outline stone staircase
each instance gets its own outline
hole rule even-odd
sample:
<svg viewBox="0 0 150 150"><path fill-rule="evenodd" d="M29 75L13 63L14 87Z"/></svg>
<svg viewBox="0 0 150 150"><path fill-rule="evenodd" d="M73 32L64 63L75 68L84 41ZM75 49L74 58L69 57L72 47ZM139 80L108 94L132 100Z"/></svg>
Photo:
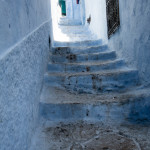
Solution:
<svg viewBox="0 0 150 150"><path fill-rule="evenodd" d="M114 50L109 50L108 46L103 44L102 40L96 38L88 29L83 26L63 26L62 28L63 32L66 32L69 37L70 37L71 41L61 42L56 41L50 55L50 61L48 65L48 70L45 76L45 80L47 85L55 87L64 88L72 92L87 93L97 93L97 94L105 92L124 91L138 85L139 83L138 71L136 69L132 69L128 68L124 61L118 57Z"/></svg>
<svg viewBox="0 0 150 150"><path fill-rule="evenodd" d="M114 149L119 150L142 150L141 145L149 148L149 136L147 128L142 129L141 124L145 127L150 124L150 88L141 86L137 70L135 69L128 68L124 60L118 57L115 51L109 49L107 45L104 45L102 40L98 39L84 26L60 26L61 31L70 38L54 41L52 49L50 53L50 61L47 68L47 72L45 75L45 83L41 93L39 114L40 116L40 123L34 136L30 150L46 150L50 149L57 150L92 150L90 149L99 150L110 150ZM147 141L146 145L143 141Z"/></svg>
<svg viewBox="0 0 150 150"><path fill-rule="evenodd" d="M51 121L61 121L66 122L66 121L89 120L95 120L107 123L108 124L120 124L125 123L138 122L144 120L150 121L150 115L149 111L150 105L148 102L150 98L150 88L143 88L140 83L138 72L136 69L129 68L123 59L119 58L114 50L109 49L108 45L104 44L101 39L97 39L95 35L93 35L87 27L83 26L60 26L61 30L69 37L69 40L58 41L54 41L52 49L50 53L50 59L45 76L45 85L42 92L41 96L40 109L40 114L41 118Z"/></svg>

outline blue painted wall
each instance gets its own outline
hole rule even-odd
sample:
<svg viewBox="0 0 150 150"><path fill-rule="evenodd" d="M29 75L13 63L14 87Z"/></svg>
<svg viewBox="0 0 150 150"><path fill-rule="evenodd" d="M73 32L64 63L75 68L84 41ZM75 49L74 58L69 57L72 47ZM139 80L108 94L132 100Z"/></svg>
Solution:
<svg viewBox="0 0 150 150"><path fill-rule="evenodd" d="M48 60L49 48L49 38L51 25L50 16L50 11L49 0L42 1L40 0L14 0L12 1L8 0L0 1L0 19L1 17L0 26L0 150L28 150L32 137L32 136L37 124L39 104L40 91L42 87L43 77Z"/></svg>
<svg viewBox="0 0 150 150"><path fill-rule="evenodd" d="M109 45L111 49L116 50L121 57L125 58L129 65L129 66L137 68L144 83L145 84L149 84L150 82L150 54L150 5L150 1L148 0L140 1L142 0L120 0L120 23L121 21L120 29L113 35L109 41Z"/></svg>

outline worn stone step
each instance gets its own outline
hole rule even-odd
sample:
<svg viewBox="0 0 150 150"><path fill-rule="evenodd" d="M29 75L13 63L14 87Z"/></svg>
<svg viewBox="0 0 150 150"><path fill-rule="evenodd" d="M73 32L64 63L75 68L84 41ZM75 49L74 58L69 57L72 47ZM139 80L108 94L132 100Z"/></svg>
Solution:
<svg viewBox="0 0 150 150"><path fill-rule="evenodd" d="M52 48L51 53L55 55L59 55L63 56L61 55L74 54L89 54L94 53L103 52L107 50L108 50L108 45L102 45L98 46L86 47L60 47Z"/></svg>
<svg viewBox="0 0 150 150"><path fill-rule="evenodd" d="M83 44L84 40L85 42L90 41L94 41L96 39L97 41L97 38L96 37L92 35L88 35L84 36L85 35L77 36L70 34L69 36L67 33L67 40L66 41L64 40L63 42L67 43L67 42L72 44L73 42L76 43L74 42L79 42L83 45L81 46L84 46L84 42ZM55 43L57 43L56 41Z"/></svg>
<svg viewBox="0 0 150 150"><path fill-rule="evenodd" d="M73 94L61 89L52 88L45 86L43 89L41 97L40 108L40 117L46 120L57 121L74 121L83 120L100 121L104 123L113 125L128 124L145 124L150 123L150 102L149 104L150 96L150 88L142 89L144 88L138 88L132 89L124 93L117 93L97 95L89 94Z"/></svg>
<svg viewBox="0 0 150 150"><path fill-rule="evenodd" d="M63 122L55 121L48 120L43 123L40 124L40 127L37 128L33 137L32 136L32 141L33 141L29 149L27 150L141 150L141 146L142 147L146 150L148 150L149 146L150 136L149 138L150 131L148 126L140 126L131 125L129 126L127 125L116 127L116 124L114 125L105 124L99 121L95 122L87 121L73 121L68 122L64 120ZM122 129L126 127L126 131Z"/></svg>
<svg viewBox="0 0 150 150"><path fill-rule="evenodd" d="M50 55L50 59L52 63L71 63L80 62L95 61L102 61L100 62L104 61L113 60L117 58L116 53L115 51L107 51L105 52L94 53L88 54L71 54L62 56L60 55Z"/></svg>
<svg viewBox="0 0 150 150"><path fill-rule="evenodd" d="M63 87L70 91L74 92L75 91L79 93L98 93L119 91L123 91L131 87L135 86L139 84L139 80L138 71L136 70L131 69L127 69L123 68L124 69L119 69L106 71L102 72L103 71L95 72L90 72L70 73L49 73L45 74L45 83L48 85L56 87Z"/></svg>
<svg viewBox="0 0 150 150"><path fill-rule="evenodd" d="M74 41L78 41L82 40L80 41L86 40L84 41L89 40L93 40L97 39L97 36L93 35L95 34L84 33L78 34L74 33L76 34L68 33L67 36L70 40Z"/></svg>
<svg viewBox="0 0 150 150"><path fill-rule="evenodd" d="M89 31L88 31L84 32L86 31L78 33L74 32L69 32L68 30L67 36L71 36L80 37L85 37L92 36L96 37L97 36ZM63 31L62 30L62 32L63 32Z"/></svg>
<svg viewBox="0 0 150 150"><path fill-rule="evenodd" d="M88 32L92 33L91 32L88 27L83 25L75 26L71 26L67 25L69 26L58 26L60 29L66 33L69 33L67 32L72 33L77 33L78 34L79 33Z"/></svg>
<svg viewBox="0 0 150 150"><path fill-rule="evenodd" d="M74 28L76 29L69 28L71 27L64 29L66 28L62 28L62 26L58 28L62 31L60 32L62 32L67 35L69 34L69 35L73 34L71 35L79 35L79 36L83 35L87 36L90 35L94 35L89 29L85 28Z"/></svg>
<svg viewBox="0 0 150 150"><path fill-rule="evenodd" d="M82 24L81 20L77 20L71 19L60 18L59 22L58 23L59 25L64 26L75 26L82 25Z"/></svg>
<svg viewBox="0 0 150 150"><path fill-rule="evenodd" d="M92 62L76 63L67 63L61 64L63 63L59 64L49 63L48 66L48 72L51 73L63 72L67 73L72 72L92 72L96 71L107 70L118 69L124 66L125 66L125 62L122 60L115 60L113 61L107 61L103 63L101 62Z"/></svg>
<svg viewBox="0 0 150 150"><path fill-rule="evenodd" d="M67 42L63 41L64 42L58 41L54 41L53 43L53 47L83 47L81 46L86 47L98 46L102 45L102 40L101 39L93 40L84 40L81 38L77 39L79 40L71 40L70 38L70 41L65 41Z"/></svg>

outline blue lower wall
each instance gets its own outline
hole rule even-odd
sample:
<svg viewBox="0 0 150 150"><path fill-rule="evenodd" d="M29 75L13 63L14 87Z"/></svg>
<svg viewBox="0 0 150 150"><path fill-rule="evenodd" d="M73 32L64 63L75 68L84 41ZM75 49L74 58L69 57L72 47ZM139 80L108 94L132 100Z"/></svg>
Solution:
<svg viewBox="0 0 150 150"><path fill-rule="evenodd" d="M28 150L30 143L32 135L36 126L38 114L39 103L40 91L42 87L43 77L48 59L49 49L49 45L50 23L46 22L43 24L33 32L29 35L22 41L12 48L11 48L2 56L0 56L0 150Z"/></svg>

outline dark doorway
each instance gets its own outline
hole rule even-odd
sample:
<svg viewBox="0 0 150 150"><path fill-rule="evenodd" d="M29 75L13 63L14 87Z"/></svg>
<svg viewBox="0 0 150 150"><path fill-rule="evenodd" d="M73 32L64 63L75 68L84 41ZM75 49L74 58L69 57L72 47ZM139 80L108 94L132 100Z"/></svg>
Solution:
<svg viewBox="0 0 150 150"><path fill-rule="evenodd" d="M106 5L107 9L106 7L107 13L107 18L108 32L108 37L109 39L111 35L117 30L120 25L119 9L119 0L106 0Z"/></svg>

